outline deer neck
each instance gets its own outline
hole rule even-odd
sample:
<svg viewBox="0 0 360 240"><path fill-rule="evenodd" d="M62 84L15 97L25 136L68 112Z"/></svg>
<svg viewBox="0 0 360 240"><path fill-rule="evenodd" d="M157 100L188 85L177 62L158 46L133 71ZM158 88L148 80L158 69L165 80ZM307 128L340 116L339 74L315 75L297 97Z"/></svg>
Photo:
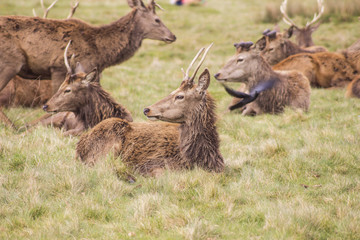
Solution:
<svg viewBox="0 0 360 240"><path fill-rule="evenodd" d="M102 26L98 30L97 36L101 36L96 40L97 47L101 53L98 58L102 58L103 65L99 66L100 70L118 64L127 60L132 57L135 53L140 47L143 39L144 39L144 32L139 26L137 18L138 16L137 11L139 10L134 9L130 13L116 21L110 24Z"/></svg>
<svg viewBox="0 0 360 240"><path fill-rule="evenodd" d="M250 71L252 73L251 74L248 79L248 86L250 90L254 87L260 83L268 80L273 78L277 76L277 73L273 71L272 67L270 66L262 56L258 56L259 58L258 63L260 63L256 65L257 68Z"/></svg>
<svg viewBox="0 0 360 240"><path fill-rule="evenodd" d="M219 172L223 170L224 166L223 158L219 150L219 137L216 128L215 102L206 92L206 95L201 102L199 106L190 113L190 116L186 122L180 125L180 153L183 159L188 162L192 166L196 165L207 170Z"/></svg>
<svg viewBox="0 0 360 240"><path fill-rule="evenodd" d="M90 128L96 125L105 119L113 117L118 117L123 119L132 120L130 115L128 111L123 107L114 101L109 94L105 91L97 84L91 84L88 89L86 93L86 99L85 103L81 106L75 114L80 121L84 123L85 128Z"/></svg>
<svg viewBox="0 0 360 240"><path fill-rule="evenodd" d="M294 43L289 40L288 41L287 40L283 46L283 50L285 54L285 58L284 59L292 55L294 55L300 53L310 53L312 52L307 50L303 48L302 48L298 45Z"/></svg>

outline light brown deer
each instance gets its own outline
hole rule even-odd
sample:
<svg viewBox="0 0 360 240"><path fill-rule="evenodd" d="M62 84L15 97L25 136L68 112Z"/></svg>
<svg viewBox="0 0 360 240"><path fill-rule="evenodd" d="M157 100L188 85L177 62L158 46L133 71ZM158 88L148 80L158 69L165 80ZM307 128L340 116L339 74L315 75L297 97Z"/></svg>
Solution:
<svg viewBox="0 0 360 240"><path fill-rule="evenodd" d="M254 101L248 104L243 112L243 115L256 115L264 113L270 113L274 114L283 112L285 107L298 108L307 111L309 107L311 90L308 79L300 72L295 70L285 71L274 71L271 67L257 51L254 51L250 44L239 44L236 53L214 77L220 82L243 82L247 84L250 91L264 82L275 81L272 88L265 91L262 91Z"/></svg>
<svg viewBox="0 0 360 240"><path fill-rule="evenodd" d="M70 41L64 53L65 64L68 72L65 80L58 90L43 107L44 110L51 113L61 113L54 116L46 117L39 120L44 126L49 124L66 129L64 135L78 135L86 129L91 128L100 122L108 118L115 117L124 119L130 122L132 121L132 117L129 111L115 101L100 85L98 72L96 68L88 73L84 73L82 66L78 63L74 73L67 59L67 50L70 44ZM72 112L73 114L62 112Z"/></svg>
<svg viewBox="0 0 360 240"><path fill-rule="evenodd" d="M0 49L1 53L0 58L0 91L5 87L10 80L16 75L29 79L41 77L43 79L51 79L53 84L53 93L57 90L66 76L66 70L63 64L62 53L68 41L72 39L74 43L70 50L77 53L74 61L83 63L84 71L88 72L96 67L100 73L106 68L122 62L132 57L141 45L143 39L150 39L159 40L170 43L176 40L175 35L164 25L155 12L156 3L152 0L147 7L141 0L128 0L129 6L133 8L129 14L110 24L101 26L93 26L83 21L75 19L59 20L36 18L38 17L12 16L4 16L0 17Z"/></svg>
<svg viewBox="0 0 360 240"><path fill-rule="evenodd" d="M318 52L327 51L327 49L321 46L315 46L314 41L313 43L312 36L313 32L317 30L320 25L320 23L315 24L320 18L323 15L325 7L324 6L323 0L317 0L319 13L315 13L313 19L309 22L307 22L306 26L302 28L296 25L294 21L287 15L287 0L284 0L280 7L280 10L283 15L283 20L286 24L290 25L290 28L288 29L289 35L295 35L296 42L301 48L305 48L305 50L315 51Z"/></svg>
<svg viewBox="0 0 360 240"><path fill-rule="evenodd" d="M172 170L185 169L190 169L197 166L209 171L220 172L224 170L224 162L219 149L219 137L216 129L215 102L207 91L210 81L210 73L206 68L199 77L198 84L194 83L195 76L205 57L209 47L205 52L192 77L189 77L190 68L204 49L201 49L190 65L179 88L162 100L144 109L144 114L150 119L158 119L169 123L160 122L130 123L124 120L111 118L100 123L89 132L82 135L76 149L78 157L85 163L93 163L113 149L116 156L121 156L122 161L137 172L144 175L155 175L167 168Z"/></svg>
<svg viewBox="0 0 360 240"><path fill-rule="evenodd" d="M345 95L347 97L353 97L360 98L360 76L356 78L348 85Z"/></svg>

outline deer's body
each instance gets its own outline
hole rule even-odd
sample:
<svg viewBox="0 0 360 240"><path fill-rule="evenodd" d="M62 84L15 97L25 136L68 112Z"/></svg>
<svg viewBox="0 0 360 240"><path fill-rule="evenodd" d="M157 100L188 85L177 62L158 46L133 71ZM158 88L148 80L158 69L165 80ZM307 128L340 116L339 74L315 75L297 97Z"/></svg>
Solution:
<svg viewBox="0 0 360 240"><path fill-rule="evenodd" d="M360 98L360 77L355 78L348 86L345 94L346 97L353 97Z"/></svg>
<svg viewBox="0 0 360 240"><path fill-rule="evenodd" d="M125 61L134 55L141 45L143 39L148 38L170 42L175 41L175 37L158 18L155 13L155 3L149 7L145 7L141 0L133 1L128 0L129 4L133 9L129 14L110 24L101 26L93 26L83 21L75 19L57 20L34 17L14 16L4 16L0 17L0 48L2 53L0 57L0 91L5 87L9 80L17 74L25 78L34 78L51 79L53 82L53 91L55 92L62 82L66 74L66 69L63 64L62 54L68 41L72 39L73 43L70 49L71 53L76 52L75 61L81 62L86 72L90 71L96 66L100 72L105 68Z"/></svg>
<svg viewBox="0 0 360 240"><path fill-rule="evenodd" d="M317 87L327 88L332 87L344 87L353 80L356 76L357 72L342 54L336 53L326 52L317 53L310 54L306 53L298 54L289 57L272 67L275 70L297 70L303 73L307 78L312 86Z"/></svg>
<svg viewBox="0 0 360 240"><path fill-rule="evenodd" d="M144 110L144 114L150 119L157 119L171 123L130 123L126 121L117 119L109 119L102 122L95 127L89 132L82 135L77 147L77 157L86 163L93 163L113 149L116 155L121 157L126 164L141 174L146 175L154 175L160 169L168 168L173 170L180 169L189 169L198 166L206 170L218 172L223 171L224 165L223 159L219 150L219 138L216 129L215 103L206 90L209 86L210 78L209 72L205 70L200 77L198 86L193 83L193 78L185 78L180 87L167 97Z"/></svg>
<svg viewBox="0 0 360 240"><path fill-rule="evenodd" d="M268 63L263 58L259 53L249 48L240 48L237 52L215 76L218 81L223 82L242 82L246 83L249 90L250 91L256 86L265 81L271 80L275 80L275 84L271 89L261 92L255 101L246 105L246 108L243 112L244 115L255 115L265 113L281 113L286 106L296 109L297 108L307 111L309 107L311 90L308 79L300 72L295 70L285 71L274 71Z"/></svg>

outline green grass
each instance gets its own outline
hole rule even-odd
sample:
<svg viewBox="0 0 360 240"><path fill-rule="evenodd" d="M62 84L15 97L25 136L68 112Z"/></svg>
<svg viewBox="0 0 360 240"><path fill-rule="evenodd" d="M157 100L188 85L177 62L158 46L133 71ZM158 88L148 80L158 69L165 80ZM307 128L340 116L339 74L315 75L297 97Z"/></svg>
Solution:
<svg viewBox="0 0 360 240"><path fill-rule="evenodd" d="M110 155L92 167L85 166L74 158L78 137L63 137L60 130L40 126L28 132L17 132L0 125L0 239L352 239L360 239L360 137L360 99L344 99L344 90L313 89L310 111L306 113L286 109L285 114L244 117L236 113L224 113L231 99L213 78L209 91L217 101L219 118L218 129L221 140L221 151L225 159L226 169L223 174L214 174L198 169L192 171L168 172L156 179L135 175L136 183L129 183L123 173L125 168L119 160ZM178 40L170 45L146 39L142 47L131 60L103 71L102 84L116 99L130 110L136 121L147 121L141 112L143 108L157 101L178 87L182 78L181 67L187 67L199 48L215 42L204 64L213 75L235 51L232 44L241 40L256 40L263 30L273 26L257 21L259 14L264 11L264 1L208 0L206 5L201 7L177 7L169 5L167 0L161 0L161 4L167 11L158 13L162 19L177 36ZM333 51L345 48L360 37L358 22L325 22L314 35L314 43L328 47ZM82 0L75 16L95 24L109 23L129 11L125 0L107 1ZM38 0L1 0L0 5L0 15L15 14L31 15L34 7L40 16L41 10ZM4 111L19 126L41 115L41 109L12 108ZM70 5L68 1L62 0L49 12L49 17L60 18L67 16Z"/></svg>

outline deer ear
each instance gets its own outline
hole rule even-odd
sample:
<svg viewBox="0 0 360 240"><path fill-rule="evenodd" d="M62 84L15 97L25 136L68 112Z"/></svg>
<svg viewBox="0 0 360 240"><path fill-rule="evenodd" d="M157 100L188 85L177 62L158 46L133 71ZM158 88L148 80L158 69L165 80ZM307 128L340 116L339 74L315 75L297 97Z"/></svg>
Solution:
<svg viewBox="0 0 360 240"><path fill-rule="evenodd" d="M92 71L85 76L84 80L82 80L82 83L87 84L91 83L92 82L99 82L99 76L97 68L94 68Z"/></svg>
<svg viewBox="0 0 360 240"><path fill-rule="evenodd" d="M197 85L196 89L198 92L202 92L206 91L210 84L210 74L208 69L206 68L200 76L198 82L198 87Z"/></svg>
<svg viewBox="0 0 360 240"><path fill-rule="evenodd" d="M294 30L294 26L291 26L289 29L284 32L283 36L286 38L291 38L293 34Z"/></svg>
<svg viewBox="0 0 360 240"><path fill-rule="evenodd" d="M143 7L141 8L146 8L143 2L141 1L143 0L127 0L129 7L134 8L138 8Z"/></svg>

